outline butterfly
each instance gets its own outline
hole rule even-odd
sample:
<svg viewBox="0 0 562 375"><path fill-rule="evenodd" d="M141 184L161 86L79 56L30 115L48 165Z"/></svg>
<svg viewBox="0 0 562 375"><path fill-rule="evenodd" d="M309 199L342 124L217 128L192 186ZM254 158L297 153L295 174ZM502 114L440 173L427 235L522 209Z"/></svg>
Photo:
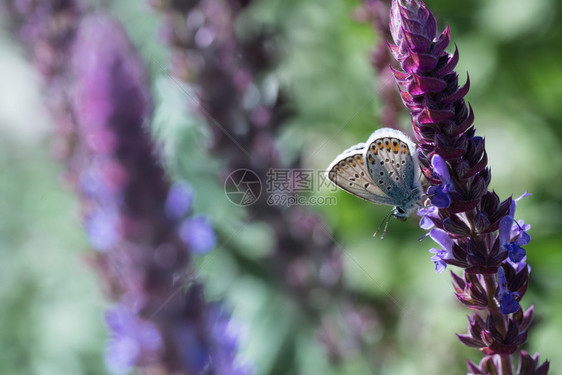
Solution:
<svg viewBox="0 0 562 375"><path fill-rule="evenodd" d="M360 143L349 148L335 158L326 171L327 178L337 186L347 192L373 203L394 206L381 224L386 223L381 239L384 238L390 215L405 222L408 215L419 206L422 198L422 189L420 181L420 170L417 158L415 144L403 133L397 130L389 128L381 128L372 133L366 143Z"/></svg>

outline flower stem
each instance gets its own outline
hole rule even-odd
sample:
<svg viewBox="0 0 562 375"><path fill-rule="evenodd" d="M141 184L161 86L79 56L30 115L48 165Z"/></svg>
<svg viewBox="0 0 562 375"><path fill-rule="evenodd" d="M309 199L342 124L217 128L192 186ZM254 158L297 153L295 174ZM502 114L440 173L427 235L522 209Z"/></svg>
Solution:
<svg viewBox="0 0 562 375"><path fill-rule="evenodd" d="M502 355L500 356L501 366L501 371L502 375L513 375L513 368L512 364L511 355Z"/></svg>
<svg viewBox="0 0 562 375"><path fill-rule="evenodd" d="M497 303L496 304L495 296L497 288L497 284L494 275L483 275L485 282L488 299L488 309L490 315L496 323L496 327L502 336L505 336L507 329L506 321L503 314L501 312Z"/></svg>

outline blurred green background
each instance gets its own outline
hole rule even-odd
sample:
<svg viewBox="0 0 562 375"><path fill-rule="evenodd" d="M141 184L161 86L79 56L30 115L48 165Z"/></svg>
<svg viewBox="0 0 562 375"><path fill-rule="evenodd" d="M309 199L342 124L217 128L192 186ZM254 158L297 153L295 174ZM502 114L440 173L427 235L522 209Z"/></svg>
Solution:
<svg viewBox="0 0 562 375"><path fill-rule="evenodd" d="M79 210L75 197L62 179L63 167L49 157L53 126L41 98L41 79L27 61L23 50L3 26L0 36L0 374L104 374L103 349L106 337L102 314L107 305L86 259L89 250L79 222ZM532 241L527 247L528 261L532 268L529 289L522 303L525 308L535 304L536 323L524 348L552 361L550 374L562 375L562 304L562 115L562 2L553 0L464 0L458 1L428 0L441 28L448 23L461 56L457 71L463 83L466 71L470 74L471 88L467 98L475 110L477 132L485 137L493 177L491 187L503 198L528 191L534 194L519 203L516 217L531 224ZM288 335L295 340L292 374L466 374L464 358L481 359L479 352L462 347L453 333L465 333L469 311L456 302L448 273L436 275L427 250L433 246L430 240L416 241L424 234L413 219L405 223L392 222L384 242L371 237L389 208L373 206L342 192L323 191L319 193L337 197L337 206L312 206L331 224L342 247L346 281L350 288L387 299L397 310L397 325L370 330L369 350L350 350L342 365L334 369L310 325L286 297L238 269L229 253L222 248L197 261L210 298L227 298L237 321L244 327L241 356L256 367L256 374L287 374L273 371L275 361L289 360L281 350ZM275 73L290 95L298 114L287 122L278 139L287 160L302 152L306 167L323 170L338 152L365 139L379 124L380 101L375 92L378 82L369 63L369 53L379 38L370 26L353 19L359 2L328 0L256 0L241 21L280 29L283 58ZM198 119L186 110L192 102L167 76L168 52L157 37L160 18L141 2L105 1L103 8L122 20L150 68L157 105L153 129L162 142L172 176L190 181L196 190L196 210L211 216L223 240L236 233L233 244L257 260L270 250L267 224L261 223L243 224L245 211L226 200L220 178L221 161L207 155L202 145L208 133ZM392 344L380 340L382 330L391 330ZM383 353L384 363L372 363L376 352ZM401 123L407 128L410 121L405 113Z"/></svg>

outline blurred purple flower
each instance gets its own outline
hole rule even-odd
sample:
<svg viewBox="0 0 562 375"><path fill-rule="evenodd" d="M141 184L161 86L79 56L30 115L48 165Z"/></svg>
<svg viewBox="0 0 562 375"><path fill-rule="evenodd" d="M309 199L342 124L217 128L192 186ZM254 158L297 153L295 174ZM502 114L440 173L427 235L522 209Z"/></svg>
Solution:
<svg viewBox="0 0 562 375"><path fill-rule="evenodd" d="M119 373L123 373L129 371L133 366L145 363L149 363L157 359L159 352L162 348L162 339L156 326L151 322L143 320L135 314L128 308L122 305L119 305L106 313L106 322L110 330L110 340L106 354L106 364L110 370Z"/></svg>
<svg viewBox="0 0 562 375"><path fill-rule="evenodd" d="M225 375L250 375L252 371L251 367L240 362L237 358L237 352L240 339L242 335L242 330L240 326L231 320L230 314L222 307L216 303L211 312L208 326L213 340L214 354L214 360L218 369L220 374Z"/></svg>
<svg viewBox="0 0 562 375"><path fill-rule="evenodd" d="M177 220L182 218L186 216L190 210L192 206L193 196L193 190L187 183L183 182L175 182L170 188L165 204L165 209L166 213L170 219Z"/></svg>
<svg viewBox="0 0 562 375"><path fill-rule="evenodd" d="M216 235L208 219L199 215L198 217L191 217L184 220L180 226L179 230L179 234L181 238L186 244L191 252L198 254L203 254L212 250L216 245Z"/></svg>
<svg viewBox="0 0 562 375"><path fill-rule="evenodd" d="M184 304L182 315L185 318L174 321L171 336L177 349L177 354L182 367L189 374L204 374L211 373L219 375L248 375L252 373L251 368L240 361L237 354L241 335L241 330L237 323L232 320L230 312L221 302L207 303L203 315L199 307L204 300L202 286L197 284L187 292L182 300Z"/></svg>
<svg viewBox="0 0 562 375"><path fill-rule="evenodd" d="M178 231L181 221L191 210L192 193L185 183L171 185L159 156L159 148L152 138L147 126L152 116L152 100L145 66L122 26L105 14L87 15L78 0L18 0L1 6L7 10L21 40L32 52L32 56L46 83L46 100L57 125L58 144L57 156L66 162L68 180L73 183L80 195L85 228L92 246L100 251L93 256L93 265L99 270L110 298L119 302L117 307L107 312L106 319L111 335L107 348L106 362L109 369L116 372L126 372L137 366L139 372L166 374L193 374L192 370L182 367L178 352L192 353L202 348L207 354L205 372L219 375L223 373L217 368L210 344L215 338L205 323L212 316L211 305L202 297L190 303L190 313L186 314L184 296L178 288L186 294L203 289L196 281L190 260L192 251L181 239ZM216 240L208 223L197 218L190 238L198 252L202 251ZM190 324L199 335L197 343L174 341L175 328ZM231 345L232 358L237 348Z"/></svg>
<svg viewBox="0 0 562 375"><path fill-rule="evenodd" d="M171 74L174 81L183 80L196 89L199 115L204 118L213 137L209 150L225 162L224 177L239 169L250 169L263 181L268 181L271 170L302 169L301 158L294 158L290 165L276 142L279 131L293 111L285 96L274 68L278 58L277 30L237 33L238 22L245 22L244 9L255 2L246 0L170 1L155 0L150 3L163 14L165 20L163 37L172 48ZM258 268L251 265L255 262L236 246L229 247L241 269L257 276L265 283L274 285L295 300L297 306L314 321L321 321L328 313L309 298L310 288L318 289L327 295L338 296L343 304L348 304L352 293L341 279L341 254L332 238L331 230L318 215L301 207L284 207L267 203L267 199L260 199L246 208L253 221L267 223L271 229L271 251L262 259ZM206 246L194 246L195 240L191 238L197 233L189 220L180 227L182 238L192 250L202 247L206 252L215 242L204 225L202 231L210 235L200 235L199 240ZM388 306L383 300L371 301L367 304L386 310ZM267 272L253 272L264 265L272 265ZM345 358L343 352L330 358L337 362ZM295 184L289 183L287 194L293 196ZM349 329L359 347L362 338ZM285 372L294 372L293 363L287 363ZM396 319L394 314L380 314L389 319ZM333 270L327 278L323 274L325 269ZM352 299L366 305L360 298ZM296 342L291 338L290 345L295 346ZM280 357L275 362L286 360Z"/></svg>
<svg viewBox="0 0 562 375"><path fill-rule="evenodd" d="M85 136L92 149L97 149L96 144L107 144L108 140L118 148L117 142L123 142L115 132L126 131L131 122L146 119L151 113L149 93L145 87L139 87L139 83L146 83L146 75L143 64L136 55L124 55L123 46L129 46L130 42L124 32L115 32L115 24L111 19L101 16L93 16L85 19L79 29L76 46L73 56L73 65L76 78L78 83L75 95L78 120L83 128L88 130ZM113 147L103 146L104 151L114 151ZM105 128L110 122L115 127L111 129ZM92 50L90 46L96 46L97 54Z"/></svg>
<svg viewBox="0 0 562 375"><path fill-rule="evenodd" d="M86 233L93 248L99 251L108 251L115 247L120 239L120 236L118 231L119 215L114 209L108 207L106 208L101 208L89 213L85 218L84 224Z"/></svg>

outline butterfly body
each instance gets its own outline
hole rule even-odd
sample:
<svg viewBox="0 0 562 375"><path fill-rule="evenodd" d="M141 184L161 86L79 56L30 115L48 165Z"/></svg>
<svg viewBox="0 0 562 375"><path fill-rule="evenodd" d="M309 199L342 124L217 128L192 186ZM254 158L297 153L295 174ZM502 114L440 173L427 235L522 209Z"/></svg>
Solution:
<svg viewBox="0 0 562 375"><path fill-rule="evenodd" d="M327 178L340 188L350 193L373 203L394 206L390 214L398 219L405 220L410 212L418 206L422 196L422 190L420 182L420 170L418 164L415 145L405 134L397 130L388 128L383 128L375 131L369 138L366 143L360 143L349 148L335 158L326 171Z"/></svg>

